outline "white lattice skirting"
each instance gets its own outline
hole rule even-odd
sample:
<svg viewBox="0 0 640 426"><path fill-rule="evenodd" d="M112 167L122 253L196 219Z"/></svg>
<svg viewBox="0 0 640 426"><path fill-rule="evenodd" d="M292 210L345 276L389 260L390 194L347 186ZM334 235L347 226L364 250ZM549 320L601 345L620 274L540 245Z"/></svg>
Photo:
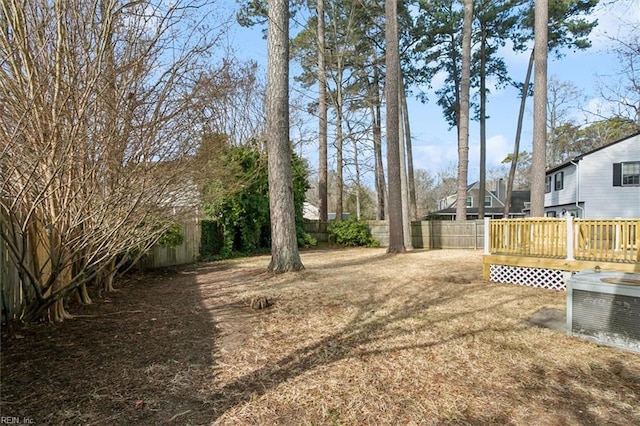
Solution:
<svg viewBox="0 0 640 426"><path fill-rule="evenodd" d="M510 283L554 290L566 290L565 280L565 276L572 273L559 270L501 265L496 265L490 264L490 281L500 283Z"/></svg>

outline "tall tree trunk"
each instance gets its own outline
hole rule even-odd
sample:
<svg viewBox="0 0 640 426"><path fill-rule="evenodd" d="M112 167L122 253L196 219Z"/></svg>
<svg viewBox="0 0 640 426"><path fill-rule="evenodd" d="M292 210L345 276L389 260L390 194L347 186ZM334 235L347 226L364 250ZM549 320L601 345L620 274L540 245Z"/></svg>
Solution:
<svg viewBox="0 0 640 426"><path fill-rule="evenodd" d="M336 221L341 221L343 213L344 182L343 173L343 146L344 142L343 133L343 90L342 86L343 70L340 58L338 64L338 75L336 91L336 173Z"/></svg>
<svg viewBox="0 0 640 426"><path fill-rule="evenodd" d="M462 44L462 59L460 93L460 100L458 116L458 155L459 159L458 166L457 196L456 209L456 221L462 221L466 220L467 210L466 206L467 188L469 140L469 103L470 81L471 36L473 13L473 0L464 0L464 7L463 29Z"/></svg>
<svg viewBox="0 0 640 426"><path fill-rule="evenodd" d="M535 67L534 80L534 110L532 162L531 171L531 217L544 217L545 174L546 156L546 130L547 84L548 12L548 0L535 0L535 33L534 56Z"/></svg>
<svg viewBox="0 0 640 426"><path fill-rule="evenodd" d="M414 170L412 154L412 145L410 124L407 100L403 77L401 77L400 85L401 95L400 99L404 130L404 138L406 150L407 178L409 202L410 221L415 221L419 220L417 212L417 208L415 184ZM400 68L400 72L402 76L402 71Z"/></svg>
<svg viewBox="0 0 640 426"><path fill-rule="evenodd" d="M402 120L399 120L399 149L401 193L402 217L403 239L405 243L405 248L410 250L412 248L411 237L411 223L409 209L410 207L409 202L408 189L405 145L406 141L402 135L404 136ZM399 93L399 110L401 113L401 106L402 104Z"/></svg>
<svg viewBox="0 0 640 426"><path fill-rule="evenodd" d="M105 90L103 106L106 120L105 127L115 133L120 132L117 124L118 120L117 99L118 92L117 87L116 66L113 36L113 27L106 27L105 32L107 33L105 47L105 70L104 74L105 82ZM111 149L108 160L110 161L110 192L117 192L125 161L125 148L128 135L125 128L119 144L111 144L109 148ZM103 287L99 290L109 292L114 292L113 281L116 272L115 267L116 261L115 256L106 263L105 269L101 270L102 282ZM105 15L111 6L107 0L101 0L101 6L102 14ZM130 113L131 104L128 104L127 118L131 118Z"/></svg>
<svg viewBox="0 0 640 426"><path fill-rule="evenodd" d="M388 180L389 180L388 206L389 240L388 253L401 253L406 251L404 243L401 192L401 177L400 156L398 88L399 78L399 51L397 17L397 0L385 0L385 14L386 26L385 30L386 52L386 113Z"/></svg>
<svg viewBox="0 0 640 426"><path fill-rule="evenodd" d="M317 0L317 31L318 53L319 115L319 182L318 186L319 204L319 219L326 222L328 219L328 148L327 131L328 127L327 120L327 81L325 61L325 41L324 0Z"/></svg>
<svg viewBox="0 0 640 426"><path fill-rule="evenodd" d="M358 156L358 143L356 138L352 138L353 143L354 155L355 182L355 186L356 192L355 191L356 203L356 216L357 220L361 220L361 199L360 195L361 191L361 181L360 166Z"/></svg>
<svg viewBox="0 0 640 426"><path fill-rule="evenodd" d="M530 57L524 84L522 89L520 107L515 138L513 155L511 161L510 168L505 198L504 218L508 218L510 211L510 205L513 189L518 158L519 154L519 147L523 123L526 101L528 94L530 84L530 80L534 62L534 51L532 50Z"/></svg>
<svg viewBox="0 0 640 426"><path fill-rule="evenodd" d="M371 111L373 127L374 158L375 160L375 184L377 200L376 207L376 220L385 220L386 196L386 184L384 174L384 167L382 155L381 116L381 105L379 79L379 71L377 65L374 68L374 76L372 92L372 97L373 103L371 106Z"/></svg>
<svg viewBox="0 0 640 426"><path fill-rule="evenodd" d="M271 221L272 255L268 270L277 273L299 270L303 268L297 245L294 206L292 170L292 155L289 137L289 96L288 92L289 76L289 7L288 0L269 0L267 45L268 49L268 67L266 98L266 109L267 113L266 128L268 151L268 170L269 200Z"/></svg>
<svg viewBox="0 0 640 426"><path fill-rule="evenodd" d="M486 90L486 65L487 61L486 54L486 47L487 39L486 30L482 23L480 50L480 123L480 154L479 179L478 219L483 219L485 215L486 178L486 153L487 149L486 142L486 101L487 97Z"/></svg>

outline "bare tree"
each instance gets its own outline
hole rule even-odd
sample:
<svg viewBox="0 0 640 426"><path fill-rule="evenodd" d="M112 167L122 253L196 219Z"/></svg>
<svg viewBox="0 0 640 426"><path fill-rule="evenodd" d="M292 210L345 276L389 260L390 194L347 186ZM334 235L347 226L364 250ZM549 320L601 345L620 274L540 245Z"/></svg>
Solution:
<svg viewBox="0 0 640 426"><path fill-rule="evenodd" d="M212 63L207 71L202 72L197 81L196 94L193 111L194 118L202 123L201 127L203 134L225 135L227 142L233 145L243 145L258 140L264 136L264 102L265 86L264 81L260 76L260 70L258 64L254 61L243 62L233 59L225 59L219 67Z"/></svg>
<svg viewBox="0 0 640 426"><path fill-rule="evenodd" d="M640 21L628 23L624 27L628 29L626 36L612 37L613 50L619 60L616 74L608 76L608 83L600 82L599 87L600 95L614 106L612 113L616 116L633 120L640 129Z"/></svg>
<svg viewBox="0 0 640 426"><path fill-rule="evenodd" d="M546 167L552 167L561 163L566 160L570 144L576 139L577 127L572 116L574 110L580 110L581 93L577 86L569 81L559 81L551 75L547 85L547 136Z"/></svg>
<svg viewBox="0 0 640 426"><path fill-rule="evenodd" d="M344 143L345 139L344 124L345 110L347 106L347 90L345 86L350 74L350 58L354 53L353 47L355 42L357 10L353 5L346 7L338 2L329 2L329 14L332 18L330 22L331 32L330 36L336 43L330 47L330 56L332 71L331 76L335 91L331 91L329 98L335 111L335 138L336 160L336 191L335 220L341 222L344 210L344 167L345 163L344 154Z"/></svg>
<svg viewBox="0 0 640 426"><path fill-rule="evenodd" d="M464 0L464 11L462 41L462 61L460 91L460 100L458 118L458 178L457 191L456 214L456 220L461 221L466 220L467 212L466 208L468 168L469 136L469 103L471 64L471 38L473 14L473 0Z"/></svg>
<svg viewBox="0 0 640 426"><path fill-rule="evenodd" d="M376 206L376 220L385 220L385 213L387 206L386 199L387 195L384 168L382 153L381 103L380 92L380 75L378 67L374 65L372 83L370 86L370 96L371 100L369 105L373 130L374 159L375 163L374 170L375 179L376 197L377 201Z"/></svg>
<svg viewBox="0 0 640 426"><path fill-rule="evenodd" d="M437 210L437 205L438 197L435 192L435 179L427 170L421 169L417 169L415 172L415 181L417 204L417 214L421 218L429 213Z"/></svg>
<svg viewBox="0 0 640 426"><path fill-rule="evenodd" d="M534 56L534 111L532 163L531 172L531 217L540 217L544 215L545 176L546 152L547 88L547 62L548 40L548 0L535 0L535 22L534 29L535 33Z"/></svg>
<svg viewBox="0 0 640 426"><path fill-rule="evenodd" d="M197 70L201 68L203 56L215 40L202 38L198 21L194 21L203 5L193 1L176 1L169 5L140 2L67 0L54 2L33 0L27 8L21 0L5 0L0 5L0 101L0 198L1 236L19 270L23 282L26 308L23 319L28 321L44 317L58 322L70 315L64 310L63 298L101 275L112 276L114 260L139 256L171 226L174 211L180 214L179 201L196 193L189 181L189 159L199 135L191 114ZM208 33L213 37L219 36L224 29Z"/></svg>
<svg viewBox="0 0 640 426"><path fill-rule="evenodd" d="M296 234L292 176L292 155L289 137L289 5L287 0L269 0L267 41L268 47L268 67L266 105L267 113L268 175L272 238L272 255L268 270L277 273L301 270L303 267L298 250Z"/></svg>

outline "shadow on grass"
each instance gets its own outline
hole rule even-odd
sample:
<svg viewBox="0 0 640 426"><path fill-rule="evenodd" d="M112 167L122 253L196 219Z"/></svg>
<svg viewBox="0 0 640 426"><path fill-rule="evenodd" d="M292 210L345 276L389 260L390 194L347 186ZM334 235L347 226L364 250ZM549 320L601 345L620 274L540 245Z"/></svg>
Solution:
<svg viewBox="0 0 640 426"><path fill-rule="evenodd" d="M348 304L358 310L348 323L327 337L291 352L276 361L242 376L209 394L202 383L215 383L217 344L216 321L239 319L238 313L251 314L238 302L216 302L216 292L233 296L237 286L262 276L260 270L226 265L222 267L207 265L189 268L172 275L153 275L124 283L120 291L93 305L71 309L75 313L90 315L57 325L37 325L18 332L19 337L2 339L2 416L29 417L38 424L163 425L209 425L233 408L261 396L280 385L316 368L350 358L362 358L419 348L431 348L453 341L471 339L485 333L512 333L518 326L473 327L473 314L491 311L519 298L515 297L476 308L463 309L428 323L431 328L441 323L468 317L470 326L465 330L425 343L394 346L388 349L366 349L366 345L400 337L409 332L399 324L405 320L426 314L430 308L457 300L460 294L455 291L436 293L436 286L407 289L407 301L402 307L387 312L385 302L393 293L375 295L371 293L365 299ZM520 383L519 394L543 397L550 409L564 414L570 423L597 424L600 419L589 411L589 407L603 404L596 393L584 390L594 388L603 394L615 392L630 398L640 398L640 373L627 370L622 364L595 366L590 369L549 369L543 365L544 347L540 354L530 354L535 366L529 371L513 371L513 380ZM430 423L449 422L460 424L509 424L509 408L504 406L501 411L461 412L456 419L424 419ZM370 264L373 269L376 262L386 258L387 254L351 262L347 259L337 265ZM484 284L472 284L454 287L467 295L487 288ZM633 411L621 409L612 419L628 418L634 424ZM209 273L207 284L197 282L201 272ZM210 298L203 295L203 285L209 287ZM335 264L326 264L316 269L335 268ZM439 296L424 297L431 291ZM453 276L443 276L456 284Z"/></svg>
<svg viewBox="0 0 640 426"><path fill-rule="evenodd" d="M457 333L425 343L398 345L385 349L362 349L367 345L387 340L391 341L411 332L393 325L425 313L426 309L456 301L459 295L454 291L432 298L425 298L425 293L436 288L422 288L414 290L403 307L381 315L373 314L386 309L385 300L393 296L392 292L376 297L370 294L368 300L349 304L358 308L357 312L347 324L324 338L290 353L276 361L240 377L217 390L214 400L214 421L235 407L254 400L280 385L319 367L331 364L349 358L364 358L416 349L427 349L466 339L473 339L485 333L526 333L521 324L470 327ZM532 397L544 402L541 409L548 407L561 415L553 419L566 418L569 424L601 424L603 419L616 424L624 419L631 419L633 424L639 422L638 411L628 405L628 401L637 400L640 396L640 373L626 370L622 363L610 367L602 366L602 378L577 367L581 361L576 359L576 364L560 370L556 369L551 384L544 381L529 383L532 372L513 370L514 382L521 384L517 395L513 395L510 404ZM483 424L511 424L510 414L513 407L496 407L480 412L461 411L455 418L425 419L426 423ZM474 314L490 312L506 303L517 302L522 297L514 297L477 308L463 309L459 312L443 316L439 320L429 322L429 327L437 327L438 323L467 318L472 322ZM622 401L620 407L609 407L612 412L599 416L589 409L595 407L608 407L607 399L601 395L617 393ZM375 262L389 256L383 255L352 262L346 261L320 267L332 268L366 263L375 269ZM470 284L458 288L467 295L486 289L486 284ZM531 354L531 362L544 363L544 347L538 352ZM459 279L451 275L444 275L452 284L467 284L466 279ZM584 390L596 388L598 392L589 392Z"/></svg>
<svg viewBox="0 0 640 426"><path fill-rule="evenodd" d="M183 424L182 417L201 411L208 397L197 393L201 380L212 380L216 337L216 328L207 310L202 307L199 286L188 268L184 273L167 271L132 277L126 281L117 283L118 290L87 306L70 306L69 311L77 317L59 324L37 324L16 330L13 336L2 335L2 416L33 420L34 424L69 425L158 425L170 423Z"/></svg>
<svg viewBox="0 0 640 426"><path fill-rule="evenodd" d="M349 358L365 358L388 353L395 353L407 350L436 347L452 341L470 338L485 332L508 332L513 330L513 326L505 327L478 328L458 333L445 338L422 344L394 346L388 349L378 349L362 350L362 346L402 336L411 332L400 328L393 329L393 325L424 313L426 308L454 300L457 296L453 294L445 295L429 300L428 303L415 296L410 303L406 304L400 309L378 316L377 312L385 308L384 300L393 295L389 293L375 298L371 294L368 300L351 304L358 307L358 311L344 327L323 339L292 352L275 362L253 371L220 388L216 394L214 405L215 413L214 421L228 410L240 404L253 400L279 385L316 368ZM496 304L456 314L451 314L438 321L429 322L430 327L442 321L447 321L475 313L494 309L500 305ZM483 286L466 287L465 291L477 291Z"/></svg>

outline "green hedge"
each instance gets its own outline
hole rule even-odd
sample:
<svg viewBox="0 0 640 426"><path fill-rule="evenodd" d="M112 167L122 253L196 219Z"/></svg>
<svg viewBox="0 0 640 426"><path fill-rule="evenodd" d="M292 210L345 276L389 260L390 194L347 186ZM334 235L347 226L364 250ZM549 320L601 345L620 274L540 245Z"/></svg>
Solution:
<svg viewBox="0 0 640 426"><path fill-rule="evenodd" d="M271 245L267 161L266 154L249 147L229 147L222 160L238 173L233 178L241 183L241 189L218 200L204 205L204 211L213 219L202 221L201 257L205 259L224 258L239 254L248 254L268 250ZM303 227L303 206L305 194L309 187L307 179L308 173L307 166L303 160L294 154L292 162L296 232L299 245L304 246L316 245L315 240L305 233ZM222 182L211 182L212 187L219 187Z"/></svg>
<svg viewBox="0 0 640 426"><path fill-rule="evenodd" d="M347 219L349 220L332 222L328 227L329 237L329 241L335 243L346 246L357 246L376 247L380 244L373 238L369 227L365 221L359 220Z"/></svg>

